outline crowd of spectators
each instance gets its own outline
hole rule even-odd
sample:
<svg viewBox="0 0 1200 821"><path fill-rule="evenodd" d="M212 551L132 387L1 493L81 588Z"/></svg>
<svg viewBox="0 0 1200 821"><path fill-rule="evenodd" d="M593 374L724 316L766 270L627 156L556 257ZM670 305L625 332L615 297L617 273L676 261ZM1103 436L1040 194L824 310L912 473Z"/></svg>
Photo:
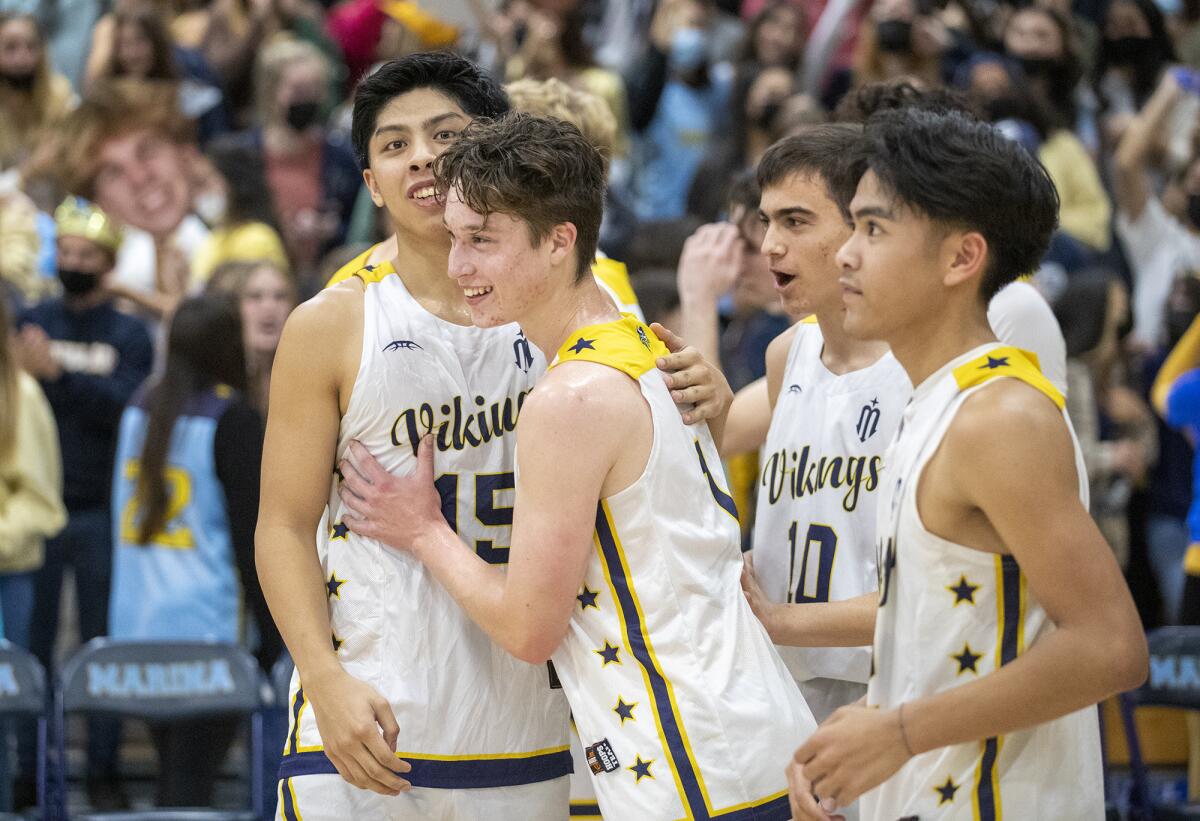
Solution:
<svg viewBox="0 0 1200 821"><path fill-rule="evenodd" d="M919 88L973 112L1037 154L1062 198L1059 231L1032 282L1053 309L1066 343L1069 408L1085 454L1094 515L1126 571L1148 626L1182 618L1193 442L1156 412L1148 398L1159 368L1200 311L1200 7L1195 0L452 0L0 0L0 274L7 308L0 321L0 605L4 634L53 669L65 572L73 577L79 639L113 634L127 600L144 596L118 559L122 544L143 544L169 523L176 488L168 465L190 448L205 450L212 492L224 492L230 572L240 576L245 624L229 635L222 615L195 627L193 636L241 639L268 669L282 649L251 570L259 459L273 355L290 308L317 291L337 268L386 236L350 144L350 108L355 82L382 61L424 49L456 48L505 81L518 107L572 118L605 150L611 176L600 250L626 263L646 317L683 330L723 367L735 389L762 378L765 346L786 327L763 255L752 168L770 144L806 124L859 117ZM88 786L94 804L119 807L116 726L96 719L88 732ZM745 511L754 485L753 454L730 467ZM163 802L197 803L211 783L161 789ZM162 757L179 756L177 741L154 733ZM207 736L218 759L229 733L217 726ZM23 774L31 776L28 744L21 744Z"/></svg>

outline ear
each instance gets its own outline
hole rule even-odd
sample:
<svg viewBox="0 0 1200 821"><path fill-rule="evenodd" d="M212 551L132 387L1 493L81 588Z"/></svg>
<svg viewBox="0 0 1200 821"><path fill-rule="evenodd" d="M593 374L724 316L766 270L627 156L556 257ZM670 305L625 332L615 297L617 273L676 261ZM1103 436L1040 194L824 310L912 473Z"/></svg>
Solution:
<svg viewBox="0 0 1200 821"><path fill-rule="evenodd" d="M382 195L378 187L377 181L372 169L368 167L362 171L363 179L370 193L371 198L376 207L384 208L384 201Z"/></svg>
<svg viewBox="0 0 1200 821"><path fill-rule="evenodd" d="M951 245L947 252L952 254L952 260L943 280L946 286L953 287L982 277L989 260L989 249L986 239L978 231L968 231L964 232L952 232L946 239Z"/></svg>
<svg viewBox="0 0 1200 821"><path fill-rule="evenodd" d="M548 238L550 245L550 259L553 264L560 265L565 262L573 260L578 231L575 225L570 222L559 223L553 227Z"/></svg>

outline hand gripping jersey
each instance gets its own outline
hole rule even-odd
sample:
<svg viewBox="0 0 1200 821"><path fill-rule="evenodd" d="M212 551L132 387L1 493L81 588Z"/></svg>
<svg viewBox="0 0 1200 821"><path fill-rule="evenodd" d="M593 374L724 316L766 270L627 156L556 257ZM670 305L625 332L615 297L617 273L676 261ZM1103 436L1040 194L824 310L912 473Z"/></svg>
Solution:
<svg viewBox="0 0 1200 821"><path fill-rule="evenodd" d="M885 458L890 470L879 505L880 603L877 617L873 675L868 686L868 703L885 709L986 676L1017 657L1055 629L1029 589L1018 563L1010 556L982 552L942 539L923 528L917 509L917 490L922 472L965 399L997 378L1017 378L1035 387L1062 408L1064 400L1027 355L1017 349L992 343L956 358L916 387L895 442ZM1006 736L934 750L913 758L887 782L861 799L863 820L892 821L904 817L990 821L1006 818L1092 821L1104 817L1102 771L1096 709L1089 708ZM1072 430L1082 500L1087 503L1087 474Z"/></svg>
<svg viewBox="0 0 1200 821"><path fill-rule="evenodd" d="M389 700L400 727L397 755L413 765L406 777L415 787L458 788L506 787L558 778L570 772L567 706L560 690L552 689L548 667L520 662L496 645L475 625L421 564L406 554L350 532L340 519L342 507L335 484L330 493L326 526L316 542L327 585L334 648L347 672L377 688ZM418 305L389 263L361 271L365 283L362 361L340 429L337 450L340 460L352 438L361 441L391 473L411 472L419 439L430 430L436 438L435 470L445 518L489 563L507 564L511 514L517 410L544 367L544 360L515 324L486 330L442 321ZM312 710L307 707L302 682L293 678L290 727L280 778L336 772L324 754Z"/></svg>
<svg viewBox="0 0 1200 821"><path fill-rule="evenodd" d="M114 527L113 589L110 601L110 636L122 640L181 639L238 643L241 599L224 489L216 473L213 447L218 421L235 395L231 388L222 385L188 399L175 423L164 472L168 501L165 526L146 544L139 544L141 516L135 495L149 417L142 405L144 394L126 408L121 419L113 483Z"/></svg>
<svg viewBox="0 0 1200 821"><path fill-rule="evenodd" d="M773 602L808 603L844 600L876 590L875 509L879 487L889 473L882 454L894 435L912 389L906 373L889 351L867 368L836 376L821 361L824 340L817 323L800 322L787 357L784 374L762 454L754 534L754 567L764 591ZM815 648L779 647L780 653L798 683L818 677L865 683L869 677L870 648Z"/></svg>
<svg viewBox="0 0 1200 821"><path fill-rule="evenodd" d="M555 364L583 360L609 365L636 379L653 417L653 445L644 473L633 485L599 502L594 547L566 638L552 659L566 691L591 771L600 811L608 818L665 819L790 819L784 769L794 749L816 728L810 712L740 589L741 560L736 512L724 488L718 455L706 425L685 426L654 363L667 350L644 325L628 314L620 321L578 329L560 350Z"/></svg>

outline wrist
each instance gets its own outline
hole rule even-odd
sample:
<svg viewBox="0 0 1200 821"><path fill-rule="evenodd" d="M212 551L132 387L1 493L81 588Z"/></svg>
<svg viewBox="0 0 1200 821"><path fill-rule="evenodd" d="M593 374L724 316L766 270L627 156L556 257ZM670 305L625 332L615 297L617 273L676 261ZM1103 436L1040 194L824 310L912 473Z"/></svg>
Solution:
<svg viewBox="0 0 1200 821"><path fill-rule="evenodd" d="M322 652L317 658L307 661L303 666L297 665L303 686L309 691L320 690L327 683L346 674L336 656L331 653Z"/></svg>

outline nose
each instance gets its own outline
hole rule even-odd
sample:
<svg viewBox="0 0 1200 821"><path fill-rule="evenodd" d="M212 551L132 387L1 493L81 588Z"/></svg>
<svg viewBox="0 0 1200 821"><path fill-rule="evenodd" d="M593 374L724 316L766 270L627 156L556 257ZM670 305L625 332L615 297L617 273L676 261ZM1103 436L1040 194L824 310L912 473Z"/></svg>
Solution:
<svg viewBox="0 0 1200 821"><path fill-rule="evenodd" d="M450 278L457 279L474 274L474 268L472 264L465 259L465 255L462 251L460 246L457 243L452 246L448 261L448 274Z"/></svg>
<svg viewBox="0 0 1200 821"><path fill-rule="evenodd" d="M773 260L782 256L785 252L785 248L779 237L779 234L773 223L769 223L764 233L763 239L760 248L761 253L767 256Z"/></svg>
<svg viewBox="0 0 1200 821"><path fill-rule="evenodd" d="M415 138L412 155L410 161L410 170L416 172L429 169L437 155L431 142L423 136L419 136Z"/></svg>
<svg viewBox="0 0 1200 821"><path fill-rule="evenodd" d="M859 267L860 259L857 249L857 234L852 234L838 250L835 255L835 261L839 268L846 271L855 270Z"/></svg>

